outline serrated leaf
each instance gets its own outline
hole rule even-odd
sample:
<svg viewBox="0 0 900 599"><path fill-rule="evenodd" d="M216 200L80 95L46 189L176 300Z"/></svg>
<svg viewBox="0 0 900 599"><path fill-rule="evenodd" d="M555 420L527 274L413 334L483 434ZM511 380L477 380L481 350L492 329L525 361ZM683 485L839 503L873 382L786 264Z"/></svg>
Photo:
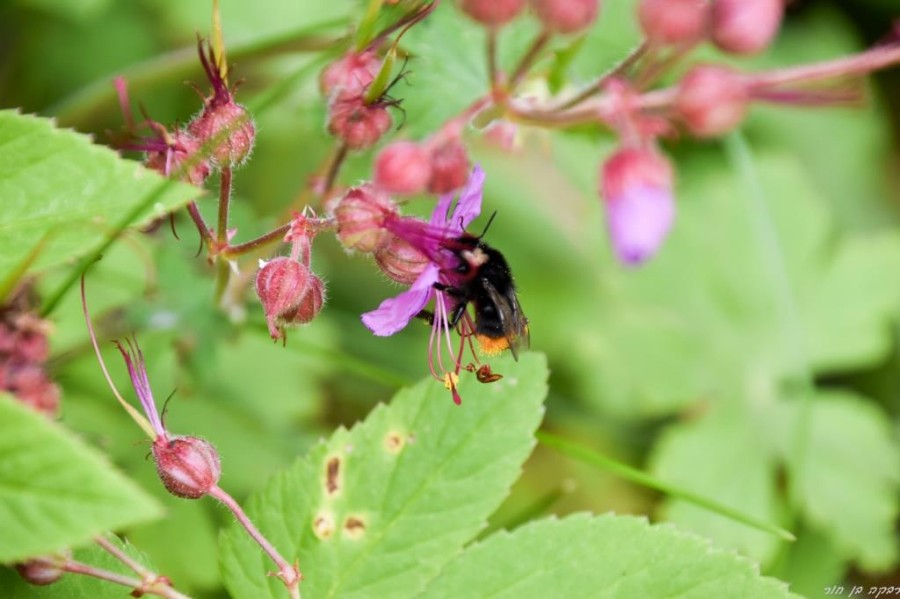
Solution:
<svg viewBox="0 0 900 599"><path fill-rule="evenodd" d="M51 585L42 587L31 585L25 582L13 571L0 568L0 586L3 590L4 599L121 599L128 595L129 588L90 576L70 573L66 573L56 582ZM137 576L119 560L96 544L92 544L74 550L72 556L74 560L100 569L133 578ZM135 561L153 571L153 567L145 556L132 545L114 535L106 535L107 540Z"/></svg>
<svg viewBox="0 0 900 599"><path fill-rule="evenodd" d="M896 563L898 556L897 539L894 532L899 510L897 495L900 490L900 450L891 432L890 423L884 414L863 397L845 392L820 393L811 399L807 447L798 472L793 461L789 459L798 429L797 419L804 407L795 402L779 404L776 420L782 427L772 439L780 441L791 476L799 479L802 505L810 523L830 536L838 551L847 558L857 560L863 568L874 571L883 570Z"/></svg>
<svg viewBox="0 0 900 599"><path fill-rule="evenodd" d="M302 587L303 597L407 597L415 594L486 525L486 519L504 498L534 444L533 433L541 419L547 372L543 356L526 353L517 365L508 360L495 369L506 374L501 381L485 386L468 376L460 383L463 405L455 406L442 385L430 379L398 394L389 406L381 406L350 431L341 429L288 472L276 477L250 504L250 515L290 562L297 556L305 577ZM273 568L242 531L232 528L222 536L222 564L227 586L235 597L282 597L285 588L265 574Z"/></svg>
<svg viewBox="0 0 900 599"><path fill-rule="evenodd" d="M695 421L673 425L667 429L655 446L650 466L654 475L766 522L777 522L782 507L775 488L775 462L773 449L759 429L751 414L746 413L741 405L730 405ZM778 548L778 539L681 500L666 500L663 509L666 519L686 529L715 540L719 546L737 549L763 563L769 562Z"/></svg>
<svg viewBox="0 0 900 599"><path fill-rule="evenodd" d="M430 597L514 598L579 597L631 599L641 597L653 598L706 599L713 597L740 597L744 599L774 599L794 597L781 582L760 576L755 564L736 555L712 549L707 541L669 526L650 526L644 519L626 516L578 514L561 520L550 519L531 523L511 533L501 532L473 545L446 567L439 577L428 586L424 595Z"/></svg>
<svg viewBox="0 0 900 599"><path fill-rule="evenodd" d="M72 131L56 129L50 120L3 110L0 114L0 195L3 199L3 208L0 212L0 273L10 273L45 238L46 243L31 266L31 270L43 270L80 256L99 244L115 223L144 202L164 181L162 177L134 162L122 159L110 149L93 144L87 137ZM202 191L190 185L172 184L132 224L137 225L158 217L198 196Z"/></svg>
<svg viewBox="0 0 900 599"><path fill-rule="evenodd" d="M74 438L66 431L8 396L0 396L0 531L0 562L7 562L55 551L84 542L100 533L157 517L161 508L138 487L119 473L100 455Z"/></svg>

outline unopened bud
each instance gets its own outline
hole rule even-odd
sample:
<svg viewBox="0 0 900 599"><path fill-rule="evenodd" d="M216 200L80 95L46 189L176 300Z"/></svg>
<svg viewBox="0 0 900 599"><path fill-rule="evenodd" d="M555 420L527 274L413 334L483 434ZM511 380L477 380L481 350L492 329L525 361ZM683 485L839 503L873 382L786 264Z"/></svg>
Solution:
<svg viewBox="0 0 900 599"><path fill-rule="evenodd" d="M405 240L399 237L392 235L386 245L375 252L375 260L382 271L393 280L406 285L411 285L425 269L429 262L427 257Z"/></svg>
<svg viewBox="0 0 900 599"><path fill-rule="evenodd" d="M363 252L373 252L387 243L390 235L385 227L386 219L397 217L398 211L396 204L384 193L369 184L349 189L334 209L334 215L337 221L337 236L344 247Z"/></svg>
<svg viewBox="0 0 900 599"><path fill-rule="evenodd" d="M431 176L427 188L430 193L439 194L449 193L463 186L468 179L470 168L469 158L465 148L460 139L454 136L446 140L431 151Z"/></svg>
<svg viewBox="0 0 900 599"><path fill-rule="evenodd" d="M768 47L778 32L783 16L784 7L783 0L715 0L712 5L711 20L711 37L716 46L727 52L745 55L758 53Z"/></svg>
<svg viewBox="0 0 900 599"><path fill-rule="evenodd" d="M246 109L232 101L229 93L225 102L216 97L208 101L203 111L188 125L188 129L202 147L209 140L215 140L211 152L212 159L219 165L225 167L237 167L244 163L252 151L256 133L255 126Z"/></svg>
<svg viewBox="0 0 900 599"><path fill-rule="evenodd" d="M673 174L671 165L666 158L654 150L643 148L626 148L618 151L603 164L600 174L600 191L604 200L611 243L620 262L630 266L638 265L655 254L668 234L674 219Z"/></svg>
<svg viewBox="0 0 900 599"><path fill-rule="evenodd" d="M307 291L292 313L285 316L285 325L291 325L306 324L311 322L320 312L325 302L326 296L325 287L323 281L317 276L311 273Z"/></svg>
<svg viewBox="0 0 900 599"><path fill-rule="evenodd" d="M392 118L386 107L380 104L366 104L362 96L344 97L342 93L329 107L328 131L333 135L342 140L350 150L364 150L374 145L391 128Z"/></svg>
<svg viewBox="0 0 900 599"><path fill-rule="evenodd" d="M474 20L484 25L491 27L498 27L510 21L518 15L523 9L525 4L525 0L460 0L459 5L461 10Z"/></svg>
<svg viewBox="0 0 900 599"><path fill-rule="evenodd" d="M693 134L702 137L710 137L724 134L736 128L744 119L747 109L749 98L747 87L740 74L726 67L712 66L697 66L687 73L678 86L678 93L675 104L678 113Z"/></svg>
<svg viewBox="0 0 900 599"><path fill-rule="evenodd" d="M585 29L592 25L596 19L599 11L599 0L532 0L532 5L539 20L548 31L564 34L574 33Z"/></svg>
<svg viewBox="0 0 900 599"><path fill-rule="evenodd" d="M181 180L197 186L202 186L211 173L211 167L209 161L205 159L200 160L190 158L198 152L201 144L188 131L178 130L171 135L171 143L166 150L146 152L144 164L148 168L157 171L167 177L179 172L185 162L191 160L191 165L181 176Z"/></svg>
<svg viewBox="0 0 900 599"><path fill-rule="evenodd" d="M648 40L658 44L667 45L690 43L698 41L704 37L709 17L709 6L707 0L642 0L638 10L639 22Z"/></svg>
<svg viewBox="0 0 900 599"><path fill-rule="evenodd" d="M15 564L15 569L22 579L30 584L38 586L44 586L52 584L59 580L65 573L63 567L69 556L68 552L66 555L51 556L35 558Z"/></svg>
<svg viewBox="0 0 900 599"><path fill-rule="evenodd" d="M373 51L355 52L351 51L336 61L330 64L321 72L319 80L320 89L325 96L331 96L338 93L347 97L362 96L381 68L381 60Z"/></svg>
<svg viewBox="0 0 900 599"><path fill-rule="evenodd" d="M158 475L166 489L175 496L190 499L197 499L207 494L217 485L221 472L219 456L214 447L204 440L194 437L177 437L167 438L160 437L152 444L152 453L157 469Z"/></svg>
<svg viewBox="0 0 900 599"><path fill-rule="evenodd" d="M397 194L416 194L424 191L431 177L431 165L429 153L419 144L409 141L399 141L386 146L377 155L374 166L374 181L377 186L390 193Z"/></svg>
<svg viewBox="0 0 900 599"><path fill-rule="evenodd" d="M297 307L304 297L308 290L311 277L308 267L298 261L285 257L278 257L263 264L257 274L256 283L256 290L262 304L266 318L269 331L274 340L283 337L281 330L287 318L296 312Z"/></svg>

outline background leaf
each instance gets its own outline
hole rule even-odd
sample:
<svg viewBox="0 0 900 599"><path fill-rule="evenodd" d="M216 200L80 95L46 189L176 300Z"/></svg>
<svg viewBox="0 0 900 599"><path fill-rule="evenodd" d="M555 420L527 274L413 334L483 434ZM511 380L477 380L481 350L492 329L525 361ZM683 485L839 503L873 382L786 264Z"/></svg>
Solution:
<svg viewBox="0 0 900 599"><path fill-rule="evenodd" d="M114 470L106 460L58 426L4 394L0 399L0 530L0 562L8 562L51 552L82 543L103 532L160 516L160 507L133 483Z"/></svg>
<svg viewBox="0 0 900 599"><path fill-rule="evenodd" d="M0 110L0 197L4 198L3 209L0 213L0 273L10 273L46 237L46 243L31 268L39 270L64 263L89 251L123 216L146 200L164 181L162 177L132 161L124 160L110 149L95 145L86 137L71 131L55 129L51 120ZM138 226L160 217L199 195L202 191L189 185L173 184L133 224Z"/></svg>
<svg viewBox="0 0 900 599"><path fill-rule="evenodd" d="M250 504L249 514L290 561L297 555L305 577L302 587L303 597L406 597L415 595L480 529L508 492L534 443L533 432L541 420L547 373L542 355L525 353L518 364L503 361L503 380L484 386L465 376L460 386L463 406L455 406L442 385L430 379L398 394L389 405L376 408L365 421L349 431L341 429L288 472L276 477ZM229 590L237 597L279 597L285 590L265 574L272 567L239 529L232 528L222 537L222 564Z"/></svg>
<svg viewBox="0 0 900 599"><path fill-rule="evenodd" d="M670 526L650 526L644 519L610 514L597 517L579 513L559 521L552 519L533 522L510 533L501 532L471 546L448 566L426 589L426 596L464 598L492 597L501 598L583 597L631 599L637 597L699 599L722 596L767 599L794 597L782 582L761 577L752 563L736 555L714 550L703 539L683 533Z"/></svg>

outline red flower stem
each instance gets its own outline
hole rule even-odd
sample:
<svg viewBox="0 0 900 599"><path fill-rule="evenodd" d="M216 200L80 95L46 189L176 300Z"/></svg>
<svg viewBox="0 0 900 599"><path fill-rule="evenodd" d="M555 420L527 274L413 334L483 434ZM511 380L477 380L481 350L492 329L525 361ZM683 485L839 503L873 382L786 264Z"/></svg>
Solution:
<svg viewBox="0 0 900 599"><path fill-rule="evenodd" d="M67 560L59 567L66 572L85 575L133 589L134 596L140 596L146 594L154 595L168 599L190 599L190 597L177 591L160 579L149 584L145 581L98 568L73 560Z"/></svg>
<svg viewBox="0 0 900 599"><path fill-rule="evenodd" d="M537 37L520 61L514 70L510 78L509 89L514 90L525 76L533 65L542 50L550 40L551 34L544 29Z"/></svg>
<svg viewBox="0 0 900 599"><path fill-rule="evenodd" d="M213 240L212 234L201 213L195 201L191 201L187 206L188 212L192 219L204 243L209 246Z"/></svg>
<svg viewBox="0 0 900 599"><path fill-rule="evenodd" d="M227 246L227 235L232 183L232 168L229 166L223 166L221 170L220 179L220 187L217 226L217 244L223 247Z"/></svg>
<svg viewBox="0 0 900 599"><path fill-rule="evenodd" d="M489 27L487 31L486 49L488 73L489 87L492 93L496 94L499 87L498 69L497 62L497 30L493 27Z"/></svg>
<svg viewBox="0 0 900 599"><path fill-rule="evenodd" d="M219 501L229 509L251 537L273 561L279 569L276 576L282 580L293 599L300 599L299 584L302 578L298 565L290 565L255 526L237 502L226 492L215 485L208 494Z"/></svg>
<svg viewBox="0 0 900 599"><path fill-rule="evenodd" d="M267 233L247 242L229 246L219 254L224 258L230 258L242 255L275 242L282 241L285 235L290 230L290 223L287 223Z"/></svg>
<svg viewBox="0 0 900 599"><path fill-rule="evenodd" d="M337 148L332 157L327 169L325 178L321 193L319 195L320 199L326 199L329 193L332 189L334 185L341 168L348 153L348 149L345 143L341 143Z"/></svg>
<svg viewBox="0 0 900 599"><path fill-rule="evenodd" d="M777 86L791 83L816 81L846 76L854 76L863 75L885 67L900 63L900 44L877 47L856 55L833 60L770 71L746 76L745 81L752 87L756 88Z"/></svg>
<svg viewBox="0 0 900 599"><path fill-rule="evenodd" d="M126 554L113 544L108 541L102 536L99 536L94 539L99 546L112 555L130 569L140 576L146 582L158 580L160 576L146 568Z"/></svg>
<svg viewBox="0 0 900 599"><path fill-rule="evenodd" d="M627 55L624 59L600 76L600 78L581 92L558 107L559 110L565 110L573 107L590 98L601 91L604 85L611 79L619 76L630 68L645 55L649 47L648 42L644 41Z"/></svg>

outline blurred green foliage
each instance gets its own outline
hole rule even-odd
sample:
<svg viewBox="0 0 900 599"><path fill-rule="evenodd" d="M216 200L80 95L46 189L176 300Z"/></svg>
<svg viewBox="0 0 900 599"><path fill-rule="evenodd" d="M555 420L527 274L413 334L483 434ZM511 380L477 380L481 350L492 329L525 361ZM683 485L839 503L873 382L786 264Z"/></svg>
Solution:
<svg viewBox="0 0 900 599"><path fill-rule="evenodd" d="M896 579L900 394L897 322L900 315L897 150L891 123L900 123L892 79L885 76L859 109L754 108L742 134L749 147L745 154L716 142L669 141L666 149L677 161L678 216L673 234L656 259L638 272L621 268L610 255L597 191L597 167L616 142L596 131L554 132L522 128L523 147L504 153L470 130L466 139L488 174L484 213L499 212L487 236L510 262L531 327L532 347L548 355L551 375L545 428L798 534L793 545L697 508L663 498L538 447L491 524L498 529L532 517L581 511L650 514L744 553L809 597L821 597L829 584ZM357 317L397 291L365 257L349 256L327 235L316 239L312 267L328 281L329 303L315 323L290 333L286 348L270 344L258 302L250 296L244 314L223 315L212 306L213 272L196 252L197 238L187 217L177 217L178 240L165 227L124 237L90 270L88 293L103 340L139 330L158 400L174 391L166 426L215 441L224 463L222 485L241 499L257 490L336 426L354 424L399 387L425 374L427 329L416 325L391 338L374 338ZM99 137L123 124L110 81L118 73L129 77L133 97L159 122L186 122L201 106L185 79L204 85L194 56L195 32L207 33L211 12L207 2L17 0L0 5L0 106L59 118L62 124ZM261 4L221 0L223 27L241 100L255 99L300 70L307 69L279 101L255 116L260 136L250 164L236 173L233 221L240 242L276 224L331 149L314 73L347 46L348 25L362 13L355 1L267 0ZM226 515L203 502L175 501L160 490L136 429L111 398L89 349L77 297L71 292L54 313L53 374L64 389L62 421L108 454L168 507L169 519L126 532L181 589L211 597L223 592L214 549ZM446 4L406 36L410 75L391 93L404 99L406 123L392 138L421 139L484 92L483 32ZM888 31L891 1L861 3L797 3L775 48L746 67L767 68L843 55L861 49ZM537 67L560 85L585 83L623 57L636 41L632 2L608 3L598 25L579 43L559 42ZM500 65L509 68L537 28L525 19L500 40ZM52 292L68 272L61 264L90 244L42 257L41 289ZM370 176L371 152L352 157L340 180L348 185ZM3 252L9 263L32 248L18 242ZM422 198L409 202L409 212L426 214L433 204ZM113 368L121 390L129 387L122 368ZM115 200L139 202L143 187ZM113 347L103 347L109 365L118 363ZM212 215L214 200L205 198L200 208ZM703 60L721 60L712 50L702 50Z"/></svg>

